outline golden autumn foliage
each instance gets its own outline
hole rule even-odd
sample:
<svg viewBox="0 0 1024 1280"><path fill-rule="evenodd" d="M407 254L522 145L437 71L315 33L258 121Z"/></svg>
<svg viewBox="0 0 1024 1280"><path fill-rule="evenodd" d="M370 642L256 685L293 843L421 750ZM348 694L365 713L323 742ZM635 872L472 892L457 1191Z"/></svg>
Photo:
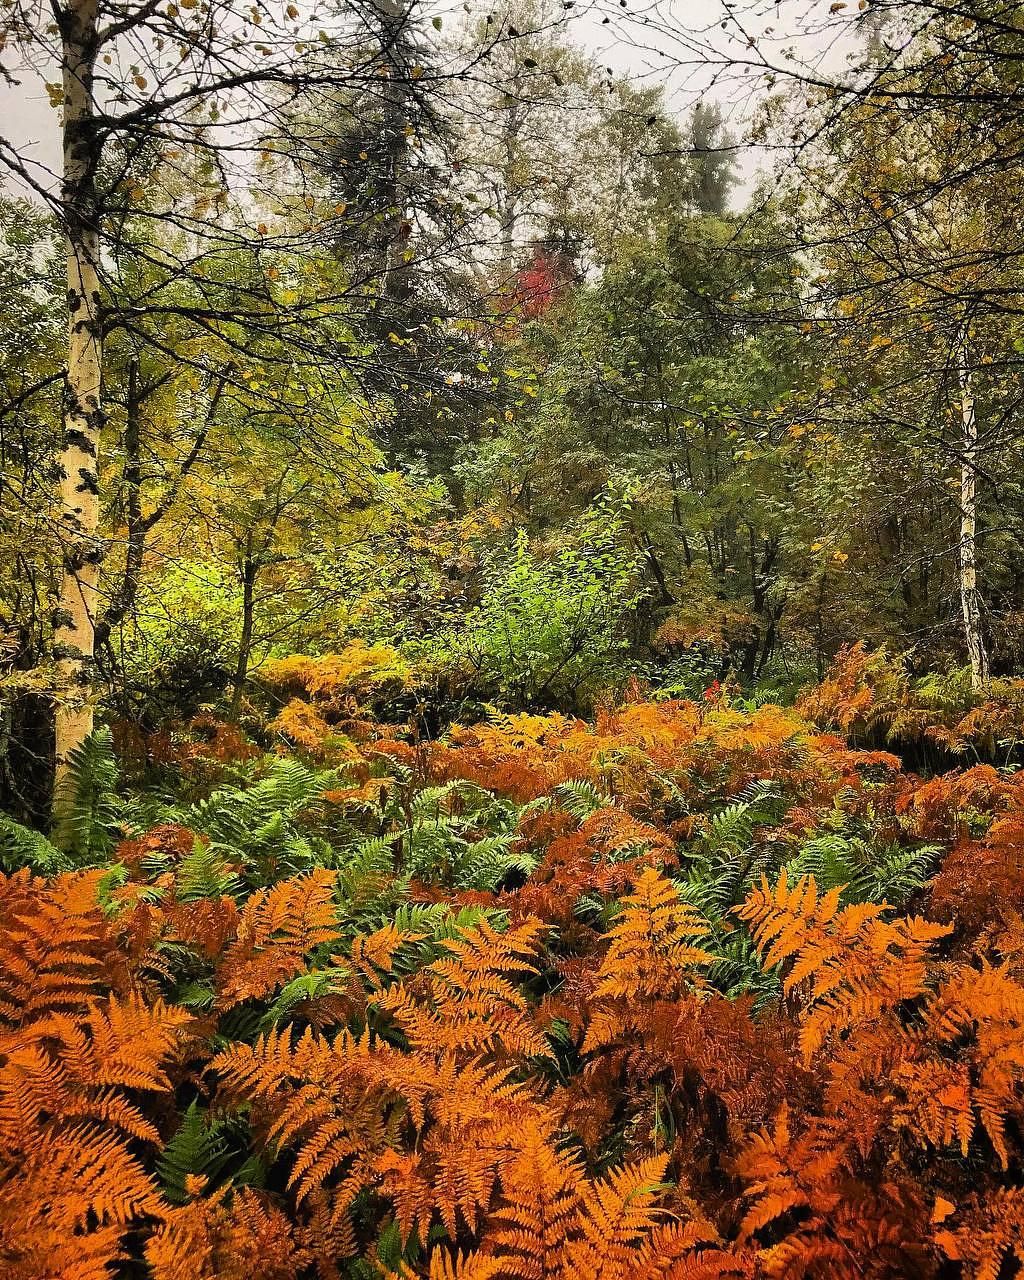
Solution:
<svg viewBox="0 0 1024 1280"><path fill-rule="evenodd" d="M1024 1092L1024 879L1019 858L1022 792L1015 776L982 767L921 781L884 752L858 751L777 706L746 712L718 703L633 703L588 722L523 715L455 731L433 744L367 739L347 773L328 775L323 803L295 810L332 844L333 867L308 862L313 843L288 846L305 867L261 882L263 861L228 852L200 830L169 821L122 844L115 866L42 878L23 870L0 878L0 1262L12 1280L104 1280L145 1273L157 1280L371 1280L668 1280L920 1277L1007 1280L1021 1259ZM498 858L501 873L477 889L465 870ZM895 905L864 888L890 885Z"/></svg>

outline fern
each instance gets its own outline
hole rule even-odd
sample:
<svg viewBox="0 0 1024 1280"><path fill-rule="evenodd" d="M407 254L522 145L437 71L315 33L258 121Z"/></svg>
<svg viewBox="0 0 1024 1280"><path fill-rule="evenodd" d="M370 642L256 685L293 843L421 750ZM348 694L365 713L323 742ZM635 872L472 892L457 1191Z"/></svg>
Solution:
<svg viewBox="0 0 1024 1280"><path fill-rule="evenodd" d="M761 1013L775 1003L782 994L782 982L778 970L764 968L752 938L745 931L735 930L731 932L715 932L703 941L702 945L712 958L707 970L709 980L731 1001L747 995L754 997L754 1010Z"/></svg>
<svg viewBox="0 0 1024 1280"><path fill-rule="evenodd" d="M841 900L845 902L887 901L898 908L926 887L940 850L936 845L905 846L892 842L877 847L865 838L830 832L807 841L796 858L788 863L786 868L791 880L810 874L823 890L841 887Z"/></svg>
<svg viewBox="0 0 1024 1280"><path fill-rule="evenodd" d="M750 784L734 801L708 819L696 842L686 853L687 874L681 885L681 895L714 922L721 923L729 911L743 901L750 889L762 876L778 870L778 846L770 841L756 842L756 829L763 824L777 822L782 800L773 784L758 781Z"/></svg>
<svg viewBox="0 0 1024 1280"><path fill-rule="evenodd" d="M806 987L806 1007L801 1026L801 1043L806 1063L832 1037L889 1015L899 1006L924 994L928 974L924 963L931 947L950 932L949 927L907 917L886 921L886 904L850 904L841 908L839 886L820 896L813 876L802 876L791 888L784 868L774 889L765 879L736 913L749 925L766 969L788 965L782 987L787 994Z"/></svg>
<svg viewBox="0 0 1024 1280"><path fill-rule="evenodd" d="M464 846L456 855L454 869L455 884L460 888L492 891L496 890L509 873L515 871L525 878L536 868L537 860L533 854L523 851L513 853L512 846L516 838L511 835L494 835Z"/></svg>
<svg viewBox="0 0 1024 1280"><path fill-rule="evenodd" d="M348 990L352 977L352 971L347 968L332 966L300 974L283 985L260 1023L262 1030L293 1019L298 1005L313 1005L331 997L344 995Z"/></svg>
<svg viewBox="0 0 1024 1280"><path fill-rule="evenodd" d="M6 815L0 813L0 868L7 874L26 867L41 875L53 875L71 869L74 863L67 853L58 848L40 833L20 824Z"/></svg>
<svg viewBox="0 0 1024 1280"><path fill-rule="evenodd" d="M212 847L219 849L228 861L236 862L244 868L249 881L258 886L331 862L331 849L325 842L311 840L296 824L297 815L320 800L329 779L292 760L275 762L268 776L248 786L219 789L203 800L183 811L179 818L182 824L208 837Z"/></svg>
<svg viewBox="0 0 1024 1280"><path fill-rule="evenodd" d="M315 949L336 942L340 935L337 923L337 905L334 895L336 873L319 869L307 875L282 881L270 889L259 890L247 899L239 922L237 939L225 952L219 968L220 1003L225 1009L246 1000L267 996L288 981L300 975L306 967L306 956Z"/></svg>
<svg viewBox="0 0 1024 1280"><path fill-rule="evenodd" d="M740 796L709 819L700 841L700 851L706 859L723 852L733 853L748 849L752 843L756 826L776 820L779 813L781 796L771 783L756 782L749 785Z"/></svg>
<svg viewBox="0 0 1024 1280"><path fill-rule="evenodd" d="M61 820L54 838L55 844L67 853L75 865L84 866L96 865L109 857L116 842L120 813L115 791L118 780L118 772L110 729L101 727L88 736L70 755L58 802Z"/></svg>
<svg viewBox="0 0 1024 1280"><path fill-rule="evenodd" d="M191 853L179 864L175 878L176 895L179 901L186 902L206 898L218 898L224 895L239 895L242 890L241 882L228 864L221 849L212 845L208 846L197 840Z"/></svg>
<svg viewBox="0 0 1024 1280"><path fill-rule="evenodd" d="M601 791L589 781L578 779L571 779L555 787L552 794L560 807L581 821L586 819L599 810L606 807L612 803L612 797Z"/></svg>
<svg viewBox="0 0 1024 1280"><path fill-rule="evenodd" d="M185 1183L188 1178L202 1176L212 1185L216 1185L231 1159L232 1151L226 1135L229 1122L225 1119L215 1120L193 1100L185 1112L180 1125L156 1160L156 1171L164 1193L172 1203L182 1204L191 1199Z"/></svg>

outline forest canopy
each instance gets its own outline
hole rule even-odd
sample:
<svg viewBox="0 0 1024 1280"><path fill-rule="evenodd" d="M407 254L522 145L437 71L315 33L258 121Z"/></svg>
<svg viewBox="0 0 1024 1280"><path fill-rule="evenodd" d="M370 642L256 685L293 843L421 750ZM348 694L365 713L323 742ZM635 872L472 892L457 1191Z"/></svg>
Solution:
<svg viewBox="0 0 1024 1280"><path fill-rule="evenodd" d="M692 11L625 0L510 0L506 5L256 0L0 0L0 200L0 1272L17 1280L700 1280L705 1278L1007 1280L1024 1272L1024 699L1024 222L1024 6L1008 0L702 0Z"/></svg>

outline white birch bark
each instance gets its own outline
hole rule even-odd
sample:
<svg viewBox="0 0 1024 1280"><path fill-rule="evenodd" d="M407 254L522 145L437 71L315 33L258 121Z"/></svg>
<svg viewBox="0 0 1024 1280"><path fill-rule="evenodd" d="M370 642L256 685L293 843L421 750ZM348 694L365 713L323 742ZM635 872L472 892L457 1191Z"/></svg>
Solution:
<svg viewBox="0 0 1024 1280"><path fill-rule="evenodd" d="M63 47L63 199L67 260L68 349L60 467L60 516L63 562L54 629L56 720L55 820L61 822L61 796L71 755L93 728L92 673L101 551L98 535L99 520L98 457L103 416L101 402L102 352L99 279L99 240L95 195L96 142L94 128L93 71L96 54L97 0L72 0L59 16Z"/></svg>
<svg viewBox="0 0 1024 1280"><path fill-rule="evenodd" d="M986 683L989 673L988 659L981 627L981 601L977 580L977 479L978 433L975 405L971 387L965 343L962 349L959 372L961 443L960 494L961 515L959 553L959 587L965 638L971 670L973 687L978 690Z"/></svg>

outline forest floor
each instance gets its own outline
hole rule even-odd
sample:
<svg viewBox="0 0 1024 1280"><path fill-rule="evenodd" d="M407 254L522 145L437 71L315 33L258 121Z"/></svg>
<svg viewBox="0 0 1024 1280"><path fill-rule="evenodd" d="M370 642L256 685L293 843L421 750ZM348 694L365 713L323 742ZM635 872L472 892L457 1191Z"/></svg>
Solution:
<svg viewBox="0 0 1024 1280"><path fill-rule="evenodd" d="M166 787L110 792L111 742L100 735L80 779L76 853L60 852L10 823L2 838L9 873L0 880L0 1134L20 1158L0 1182L0 1252L11 1280L150 1274L155 1280L420 1275L438 1280L508 1278L1008 1276L1024 1255L1024 1109L1024 778L988 763L919 778L888 751L859 749L789 708L733 705L717 694L701 701L633 701L585 721L556 714L499 716L425 742L368 718L269 756L225 724L163 742ZM310 702L304 723L331 718Z"/></svg>

